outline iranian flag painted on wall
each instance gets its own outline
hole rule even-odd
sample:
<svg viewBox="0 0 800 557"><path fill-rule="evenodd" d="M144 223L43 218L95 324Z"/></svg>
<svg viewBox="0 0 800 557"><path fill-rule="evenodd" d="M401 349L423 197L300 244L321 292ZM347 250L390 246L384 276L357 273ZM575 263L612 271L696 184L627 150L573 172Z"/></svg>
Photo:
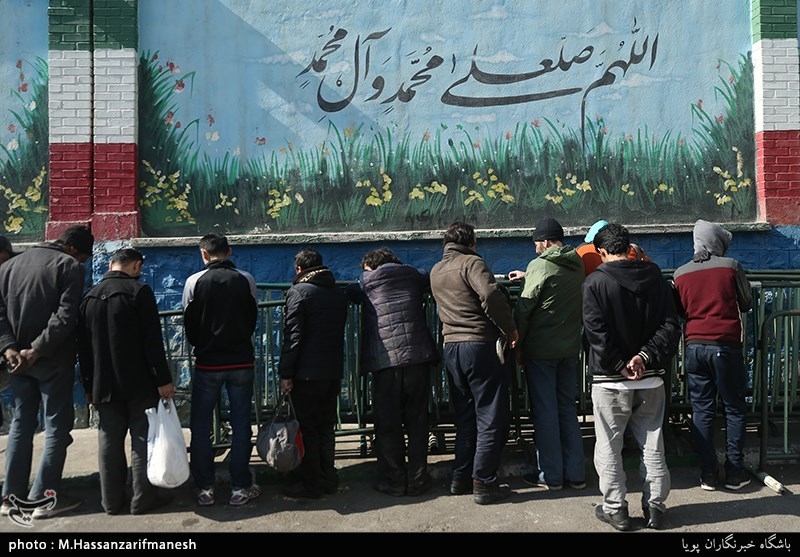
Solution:
<svg viewBox="0 0 800 557"><path fill-rule="evenodd" d="M48 9L49 41L49 69L50 217L47 227L47 238L55 238L66 228L75 224L90 224L97 240L125 239L138 236L140 232L137 198L137 78L138 6L135 0L120 2L112 0L51 0Z"/></svg>

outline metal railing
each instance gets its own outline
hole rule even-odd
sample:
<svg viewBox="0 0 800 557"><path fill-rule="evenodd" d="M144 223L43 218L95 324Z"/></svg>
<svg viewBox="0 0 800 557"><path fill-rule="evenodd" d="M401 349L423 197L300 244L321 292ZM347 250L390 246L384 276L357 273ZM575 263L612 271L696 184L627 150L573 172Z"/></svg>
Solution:
<svg viewBox="0 0 800 557"><path fill-rule="evenodd" d="M755 307L743 316L746 334L743 350L750 373L749 404L750 421L758 424L763 432L783 432L783 452L789 458L798 456L789 454L788 435L790 424L798 415L800 338L797 333L800 314L800 273L776 272L748 273L753 289ZM259 285L259 316L255 335L256 359L253 424L264 424L271 416L280 394L279 364L283 330L284 295L290 283L263 283ZM366 452L371 429L371 376L362 374L360 367L360 306L350 305L345 333L345 371L339 401L339 419L337 435L360 435L362 452ZM161 311L165 344L177 391L176 397L183 422L188 425L192 367L191 347L183 334L182 310ZM453 411L446 368L443 363L432 371L429 405L432 429L440 433L453 430ZM682 341L664 382L668 385L667 415L674 423L688 423L690 408L683 368L684 345ZM521 440L524 431L532 431L531 410L523 370L517 366L511 386L512 437ZM582 364L579 378L578 416L584 421L592 413L589 378ZM227 446L227 401L224 394L215 414L214 443L221 448ZM442 341L435 301L428 295L425 305L429 325L436 341L441 345ZM510 290L512 305L519 293L518 285L500 280ZM767 434L761 436L762 443L767 443ZM774 446L770 457L777 455ZM766 444L762 450L766 461Z"/></svg>

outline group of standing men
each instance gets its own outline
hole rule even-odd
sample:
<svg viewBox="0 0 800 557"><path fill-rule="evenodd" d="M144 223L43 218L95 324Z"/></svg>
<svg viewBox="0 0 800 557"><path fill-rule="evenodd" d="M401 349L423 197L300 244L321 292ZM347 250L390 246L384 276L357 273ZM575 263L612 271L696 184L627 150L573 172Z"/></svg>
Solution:
<svg viewBox="0 0 800 557"><path fill-rule="evenodd" d="M532 410L537 460L536 473L523 476L524 482L552 490L585 488L585 459L576 405L580 350L583 343L590 380L595 433L594 464L604 501L594 509L597 518L619 530L631 530L622 452L627 429L641 451L642 510L648 528L665 528L666 500L671 489L663 438L667 385L663 382L668 364L677 351L683 320L686 329L687 357L685 368L691 403L695 445L701 459L701 489L717 489L718 469L712 426L718 396L723 402L727 424L725 487L736 491L750 482L743 462L746 374L742 350L743 332L741 314L752 307L751 289L739 261L724 256L733 236L719 225L698 219L693 231L695 251L692 260L675 271L673 288L656 265L631 243L626 227L601 220L590 229L585 244L576 249L563 243L565 231L557 221L547 218L537 223L532 236L538 255L523 272L510 272L511 280L524 280L513 311L496 280L476 251L475 229L463 223L454 223L445 234L444 257L432 270L431 285L442 322L446 364L452 381L456 420L456 452L451 493L475 492L475 502L483 504L506 499L510 490L496 479L497 463L508 432L508 354L494 347L516 348L516 360L524 369Z"/></svg>
<svg viewBox="0 0 800 557"><path fill-rule="evenodd" d="M441 359L423 308L427 291L436 300L455 415L456 439L450 493L472 493L476 504L491 504L512 494L497 475L510 424L509 389L515 363L524 367L536 439L537 472L524 477L525 482L552 490L586 488L585 459L576 406L579 357L582 342L590 375L596 442L593 459L604 501L596 507L596 517L621 531L630 529L622 455L624 433L629 430L641 450L642 508L648 527L662 528L671 481L664 454L665 369L678 348L682 318L686 321L687 373L703 489L716 489L718 474L712 429L717 393L724 403L728 429L725 487L736 490L748 482L742 460L746 386L740 314L752 304L749 284L738 261L724 257L732 236L727 230L701 219L694 228L694 259L674 272L674 292L656 264L632 250L627 228L598 221L579 250L564 244L564 229L553 218L537 222L533 234L537 256L518 277L524 282L515 306L478 252L474 226L456 221L445 231L443 257L428 273L403 263L386 247L365 254L359 279L344 292L316 249L302 249L294 258L295 275L287 295L280 367L281 390L291 392L306 446L296 483L284 489L286 496L313 499L338 491L339 481L334 463L337 404L343 372L348 300L363 305L361 372L372 374L377 460L381 475L377 490L394 496L424 494L432 484L427 468L429 369ZM148 482L146 470L147 409L173 396L174 388L165 355L153 290L138 281L144 258L135 248L117 250L102 281L83 296L84 263L92 253L93 237L87 227L71 227L58 240L37 245L0 267L0 347L10 372L15 405L8 446L2 515L26 502L37 505L33 518L45 518L76 507L80 502L58 492L73 419L72 391L77 337L84 388L99 415L99 462L103 508L111 515L124 510L127 470L124 443L129 430L132 444L132 514L152 511L170 501ZM258 293L254 278L231 262L232 249L223 235L207 234L199 243L204 269L186 279L182 300L187 338L194 347L191 418L191 468L200 506L215 504L215 481L211 430L214 410L224 387L231 408L230 505L241 505L261 495L249 467ZM44 410L45 450L32 487L28 486L40 402ZM580 252L601 260L590 270Z"/></svg>

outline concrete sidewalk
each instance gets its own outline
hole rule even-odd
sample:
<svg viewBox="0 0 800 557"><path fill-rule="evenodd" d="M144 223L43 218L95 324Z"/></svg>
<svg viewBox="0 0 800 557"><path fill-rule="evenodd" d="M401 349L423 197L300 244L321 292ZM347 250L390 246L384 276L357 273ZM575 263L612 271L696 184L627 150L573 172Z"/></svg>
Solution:
<svg viewBox="0 0 800 557"><path fill-rule="evenodd" d="M600 500L597 478L591 465L594 439L585 427L588 488L579 492L568 488L555 492L528 486L520 477L531 470L529 440L510 440L504 455L501 476L515 492L507 501L483 507L474 503L470 495L452 496L448 491L452 454L452 437L446 436L445 454L430 455L430 470L435 483L429 492L419 497L393 497L376 492L372 487L377 478L374 459L361 457L359 436L342 436L337 440L337 460L342 484L338 493L313 501L301 502L283 497L280 489L287 480L268 469L253 450L252 468L263 495L240 508L227 505L230 489L224 452L218 458L217 505L198 508L191 482L172 491L173 502L153 514L107 516L101 508L97 464L97 432L94 428L73 430L74 443L68 451L63 492L85 499L79 508L56 518L37 521L28 529L5 517L0 517L0 532L17 534L134 532L195 534L243 532L310 532L333 533L386 532L443 533L465 532L500 533L611 533L615 530L594 518L594 507ZM800 532L800 472L800 459L767 465L766 471L785 486L784 493L777 493L756 479L737 493L722 489L712 492L700 490L695 458L682 447L686 440L673 440L669 460L673 486L668 502L668 533L763 533ZM627 458L630 513L636 529L649 533L658 533L644 528L640 503L641 485L636 472L636 455ZM758 434L748 432L747 461L757 466ZM37 465L43 439L42 433L36 435L34 469ZM7 436L1 435L0 450L4 455ZM796 444L792 453L800 455Z"/></svg>

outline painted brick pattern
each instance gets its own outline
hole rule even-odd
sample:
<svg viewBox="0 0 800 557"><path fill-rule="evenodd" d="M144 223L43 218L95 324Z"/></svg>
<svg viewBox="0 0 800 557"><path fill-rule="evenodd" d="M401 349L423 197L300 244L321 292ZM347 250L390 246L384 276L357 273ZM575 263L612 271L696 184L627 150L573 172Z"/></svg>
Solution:
<svg viewBox="0 0 800 557"><path fill-rule="evenodd" d="M797 0L752 0L751 6L753 37L754 42L767 39L797 38L797 13L798 5Z"/></svg>
<svg viewBox="0 0 800 557"><path fill-rule="evenodd" d="M134 1L122 2L115 0L94 0L92 16L94 39L93 60L94 64L93 177L93 208L92 227L96 238L100 240L114 240L140 236L140 219L138 209L137 167L138 163L137 134L138 104L136 87L137 81L138 3Z"/></svg>
<svg viewBox="0 0 800 557"><path fill-rule="evenodd" d="M800 59L797 39L765 39L754 45L753 50L755 107L755 119L756 131L791 130L800 128Z"/></svg>
<svg viewBox="0 0 800 557"><path fill-rule="evenodd" d="M48 239L56 238L68 227L77 224L90 224L92 216L92 151L91 147L92 97L92 64L90 48L90 0L51 0L48 7L49 65L49 83L48 96L50 160L49 186L50 192L50 211L45 233Z"/></svg>
<svg viewBox="0 0 800 557"><path fill-rule="evenodd" d="M756 175L758 214L760 219L775 225L800 225L800 95L800 57L798 53L797 14L798 0L754 0L751 5L754 43L753 47L756 143Z"/></svg>
<svg viewBox="0 0 800 557"><path fill-rule="evenodd" d="M136 94L137 60L136 52L138 3L134 1L102 0L51 0L48 7L50 78L49 106L50 114L50 221L47 226L47 236L51 238L75 222L91 223L97 240L111 240L138 236L140 232L137 198L137 98ZM96 50L92 52L92 39Z"/></svg>
<svg viewBox="0 0 800 557"><path fill-rule="evenodd" d="M94 210L102 212L117 211L130 211L137 210L136 187L136 174L137 146L133 143L125 144L94 144L94 170L93 193L95 197Z"/></svg>
<svg viewBox="0 0 800 557"><path fill-rule="evenodd" d="M94 96L94 114L93 139L94 143L135 143L137 138L137 99L136 95L137 71L137 52L132 49L123 49L115 50L102 49L94 51Z"/></svg>
<svg viewBox="0 0 800 557"><path fill-rule="evenodd" d="M90 143L50 143L50 219L46 228L46 237L51 239L57 237L61 231L75 223L86 224L91 223L92 207L92 155Z"/></svg>
<svg viewBox="0 0 800 557"><path fill-rule="evenodd" d="M48 55L49 73L48 109L49 113L49 143L66 143L89 142L92 134L92 67L91 53L84 51L65 51L51 50Z"/></svg>
<svg viewBox="0 0 800 557"><path fill-rule="evenodd" d="M800 130L788 130L786 131L762 132L756 133L756 150L757 154L756 169L757 177L759 214L773 225L800 225Z"/></svg>
<svg viewBox="0 0 800 557"><path fill-rule="evenodd" d="M93 0L93 8L92 12L94 49L117 49L136 48L138 44L138 1L132 1L122 2L118 0Z"/></svg>
<svg viewBox="0 0 800 557"><path fill-rule="evenodd" d="M91 32L90 23L92 0L49 0L48 7L48 38L50 50L66 50L91 51Z"/></svg>

